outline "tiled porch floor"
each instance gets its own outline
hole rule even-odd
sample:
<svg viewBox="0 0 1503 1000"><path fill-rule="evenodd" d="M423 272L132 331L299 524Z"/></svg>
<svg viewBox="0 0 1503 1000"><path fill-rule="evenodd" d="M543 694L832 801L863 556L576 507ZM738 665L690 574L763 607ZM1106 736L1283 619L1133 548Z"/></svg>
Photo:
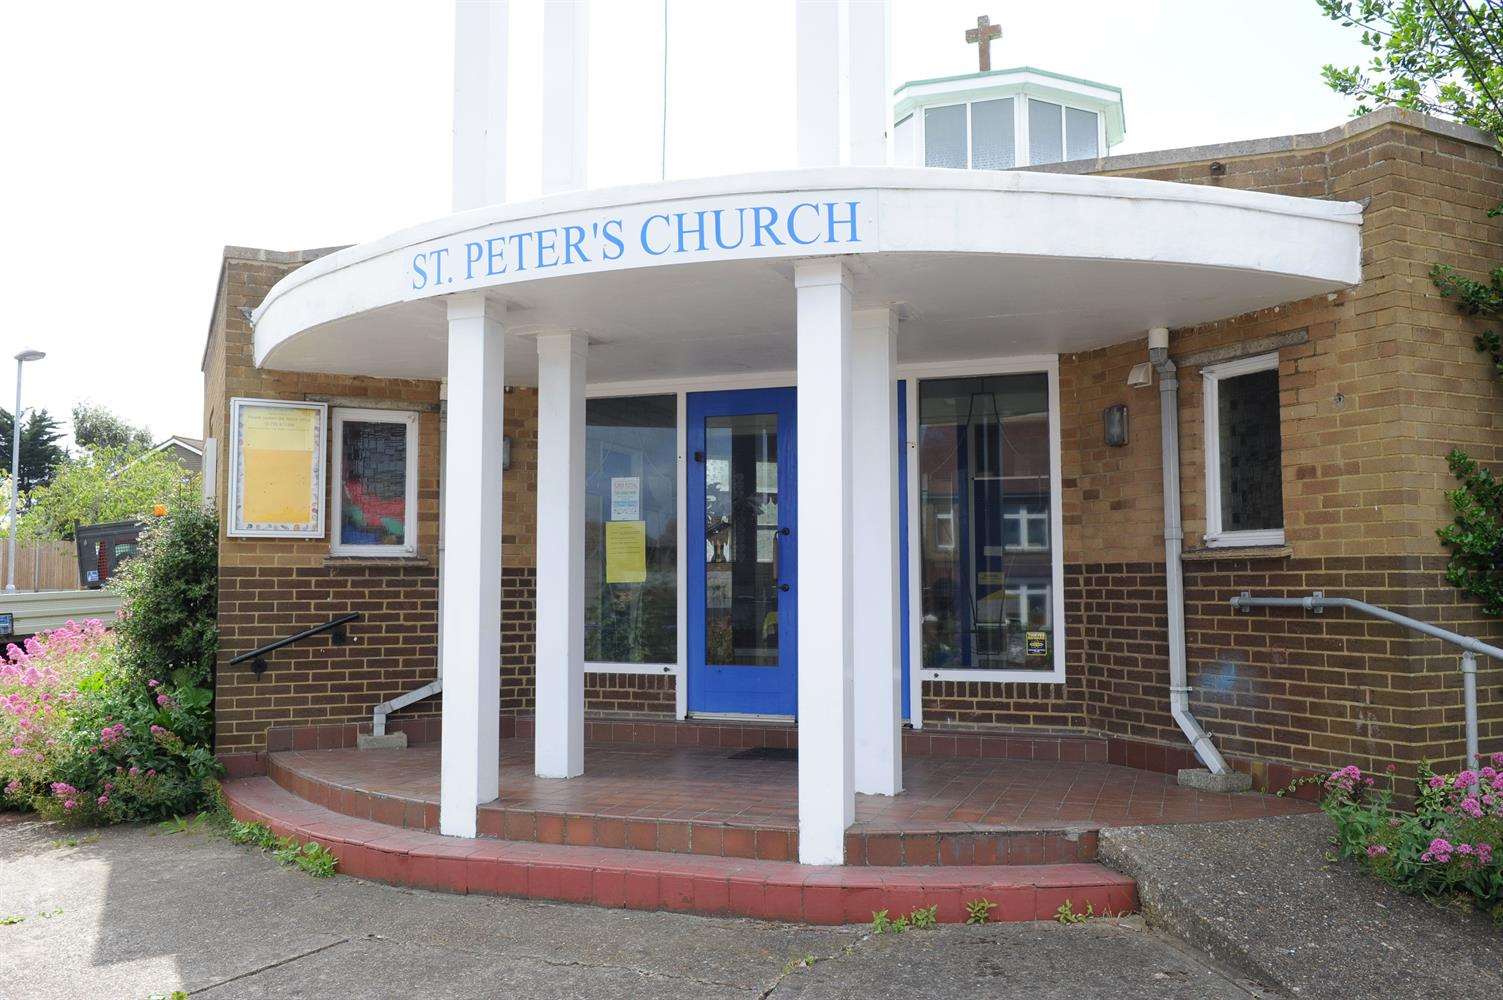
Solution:
<svg viewBox="0 0 1503 1000"><path fill-rule="evenodd" d="M897 797L857 796L857 832L1062 829L1239 819L1311 811L1311 803L1257 793L1225 795L1180 788L1173 776L1110 764L909 756L904 767L905 792ZM734 748L592 744L586 748L585 775L569 780L540 779L533 774L532 740L504 740L501 751L501 796L491 807L508 810L797 829L795 760L734 760ZM434 743L401 750L337 750L286 752L275 755L286 767L313 781L372 794L437 803L439 788L439 748Z"/></svg>

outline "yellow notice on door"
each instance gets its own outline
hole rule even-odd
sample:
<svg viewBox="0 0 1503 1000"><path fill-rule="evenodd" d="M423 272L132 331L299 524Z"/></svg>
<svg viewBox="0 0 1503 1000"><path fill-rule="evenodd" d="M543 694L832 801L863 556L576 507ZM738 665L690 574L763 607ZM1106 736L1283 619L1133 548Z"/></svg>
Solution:
<svg viewBox="0 0 1503 1000"><path fill-rule="evenodd" d="M320 411L310 408L248 406L242 408L240 435L242 452L243 498L242 518L252 523L305 524L315 521L314 476Z"/></svg>
<svg viewBox="0 0 1503 1000"><path fill-rule="evenodd" d="M645 548L646 536L644 520L631 521L611 521L605 523L605 543L606 583L611 584L643 583L646 579Z"/></svg>

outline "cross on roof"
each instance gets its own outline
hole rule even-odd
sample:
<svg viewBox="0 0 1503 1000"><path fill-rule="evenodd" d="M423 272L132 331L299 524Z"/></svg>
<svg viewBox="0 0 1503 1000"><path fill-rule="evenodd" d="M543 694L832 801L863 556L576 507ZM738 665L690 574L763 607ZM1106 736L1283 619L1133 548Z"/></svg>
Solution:
<svg viewBox="0 0 1503 1000"><path fill-rule="evenodd" d="M990 71L991 67L989 49L991 41L1000 38L1002 33L1000 26L990 24L989 16L984 15L977 17L977 28L969 29L965 32L966 43L979 45L979 67L982 72Z"/></svg>

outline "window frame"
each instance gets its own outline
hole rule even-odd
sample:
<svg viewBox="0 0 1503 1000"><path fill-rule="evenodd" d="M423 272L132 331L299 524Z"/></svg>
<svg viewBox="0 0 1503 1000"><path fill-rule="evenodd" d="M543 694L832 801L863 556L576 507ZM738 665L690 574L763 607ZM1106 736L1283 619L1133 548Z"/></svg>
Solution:
<svg viewBox="0 0 1503 1000"><path fill-rule="evenodd" d="M1219 383L1224 380L1279 368L1279 353L1275 351L1205 366L1201 370L1203 381L1203 419L1205 483L1205 528L1202 539L1207 548L1280 546L1286 544L1285 528L1245 530L1222 530L1222 495L1220 473ZM1280 408L1280 452L1281 464L1283 453L1282 430L1282 412Z"/></svg>
<svg viewBox="0 0 1503 1000"><path fill-rule="evenodd" d="M898 378L906 380L907 414L905 468L899 470L908 483L909 546L908 617L910 720L915 729L922 729L922 684L937 681L977 681L993 683L1064 684L1066 680L1064 565L1065 535L1063 523L1062 436L1058 354L1017 356L956 362L922 363L898 366ZM1051 669L981 668L969 666L930 666L923 660L922 537L919 455L917 446L919 427L919 389L921 381L1014 374L1043 374L1047 376L1048 431L1050 499L1048 524L1053 547L1050 562L1050 578L1053 589L1050 627Z"/></svg>
<svg viewBox="0 0 1503 1000"><path fill-rule="evenodd" d="M676 640L674 658L670 661L637 661L584 660L584 672L656 675L669 674L675 676L679 699L678 718L685 718L687 687L687 580L687 557L684 532L687 504L685 495L687 468L684 458L686 450L686 391L676 386L638 391L634 382L613 386L586 387L586 400L657 396L672 397L674 401L675 469L674 477L676 530L675 535L675 564ZM579 640L583 644L585 636L582 632Z"/></svg>
<svg viewBox="0 0 1503 1000"><path fill-rule="evenodd" d="M1106 140L1106 112L1101 108L1079 106L1059 97L1042 95L1025 89L999 96L967 97L945 103L928 104L915 108L904 121L915 122L913 141L915 165L928 169L944 169L985 170L996 172L1038 165L1032 161L1030 145L1029 103L1034 100L1060 107L1061 136L1061 159L1053 163L1074 162L1064 158L1068 151L1069 134L1068 111L1073 110L1095 115L1097 129L1096 142L1097 149L1096 160L1110 155ZM1014 163L1011 168L975 168L974 163L974 132L971 105L996 100L1012 100ZM959 168L927 167L927 134L925 114L928 110L956 106L965 106L966 139L965 165Z"/></svg>
<svg viewBox="0 0 1503 1000"><path fill-rule="evenodd" d="M413 558L418 553L418 523L419 413L415 411L331 406L331 439L332 461L330 552L334 556L356 558ZM342 526L343 498L343 435L345 422L398 424L406 427L406 463L404 541L402 545L364 544L346 544L339 541Z"/></svg>

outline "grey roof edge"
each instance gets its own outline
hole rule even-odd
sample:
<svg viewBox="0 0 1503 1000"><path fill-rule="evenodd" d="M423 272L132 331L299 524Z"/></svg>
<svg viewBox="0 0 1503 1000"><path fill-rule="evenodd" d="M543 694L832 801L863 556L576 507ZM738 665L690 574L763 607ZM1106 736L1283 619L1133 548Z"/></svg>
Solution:
<svg viewBox="0 0 1503 1000"><path fill-rule="evenodd" d="M212 342L215 318L219 312L225 269L230 261L302 265L339 250L345 249L347 245L289 251L279 251L267 249L232 245L225 245L222 250L221 265L216 282L216 292L211 311L200 367L201 373L207 373L208 354Z"/></svg>
<svg viewBox="0 0 1503 1000"><path fill-rule="evenodd" d="M1382 108L1323 131L1128 154L1029 167L1019 169L1066 173L1092 173L1175 165L1228 158L1273 154L1329 146L1386 125L1399 124L1465 143L1497 150L1500 141L1490 134L1463 124L1401 108Z"/></svg>
<svg viewBox="0 0 1503 1000"><path fill-rule="evenodd" d="M260 248L226 245L223 249L223 260L230 260L284 264L303 264L339 250L345 249L347 245L334 246L288 251L280 251Z"/></svg>

